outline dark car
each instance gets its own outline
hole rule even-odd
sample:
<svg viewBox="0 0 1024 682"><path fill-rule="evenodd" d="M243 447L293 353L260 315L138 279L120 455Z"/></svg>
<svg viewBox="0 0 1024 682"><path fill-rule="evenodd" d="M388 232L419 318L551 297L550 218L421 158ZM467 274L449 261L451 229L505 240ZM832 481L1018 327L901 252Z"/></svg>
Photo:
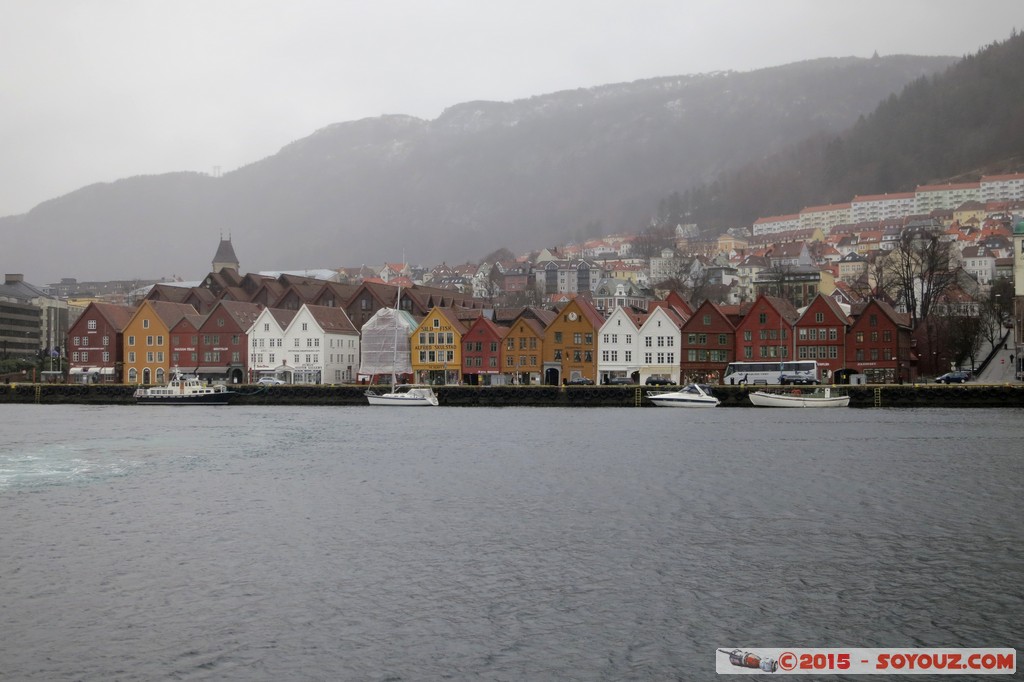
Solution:
<svg viewBox="0 0 1024 682"><path fill-rule="evenodd" d="M631 377L620 376L618 377L611 377L606 381L610 385L632 385L635 383Z"/></svg>
<svg viewBox="0 0 1024 682"><path fill-rule="evenodd" d="M665 386L674 384L671 378L655 376L647 377L645 384L650 385Z"/></svg>
<svg viewBox="0 0 1024 682"><path fill-rule="evenodd" d="M576 377L570 379L566 381L566 385L593 385L594 381L586 377Z"/></svg>
<svg viewBox="0 0 1024 682"><path fill-rule="evenodd" d="M970 373L966 371L952 371L936 378L936 383L942 383L946 384L957 383L961 384L967 382L970 378Z"/></svg>

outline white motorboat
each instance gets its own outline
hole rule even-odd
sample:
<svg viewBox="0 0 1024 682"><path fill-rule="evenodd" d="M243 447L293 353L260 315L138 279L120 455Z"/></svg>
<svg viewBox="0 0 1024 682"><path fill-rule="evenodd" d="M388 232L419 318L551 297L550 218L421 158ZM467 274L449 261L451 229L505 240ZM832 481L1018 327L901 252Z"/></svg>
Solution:
<svg viewBox="0 0 1024 682"><path fill-rule="evenodd" d="M833 394L831 387L825 387L814 390L793 389L787 392L780 392L756 391L749 394L749 398L755 406L766 407L828 408L833 407L848 407L850 399L849 395L841 394Z"/></svg>
<svg viewBox="0 0 1024 682"><path fill-rule="evenodd" d="M408 384L396 386L389 392L379 394L371 389L365 392L369 405L415 406L438 406L438 398L430 386Z"/></svg>
<svg viewBox="0 0 1024 682"><path fill-rule="evenodd" d="M208 385L194 375L187 375L174 368L171 374L171 378L166 386L143 388L138 388L134 394L137 404L180 405L190 404L203 405L226 405L236 393L230 390L223 384Z"/></svg>
<svg viewBox="0 0 1024 682"><path fill-rule="evenodd" d="M668 392L648 391L647 396L649 400L657 406L674 407L714 407L720 404L719 399L712 394L709 386L698 384L690 384L677 391Z"/></svg>

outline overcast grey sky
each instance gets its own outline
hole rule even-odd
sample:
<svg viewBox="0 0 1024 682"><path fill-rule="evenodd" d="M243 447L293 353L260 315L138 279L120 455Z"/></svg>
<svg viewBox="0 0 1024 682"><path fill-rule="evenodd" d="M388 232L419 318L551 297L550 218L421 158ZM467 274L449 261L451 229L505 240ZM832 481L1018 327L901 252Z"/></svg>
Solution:
<svg viewBox="0 0 1024 682"><path fill-rule="evenodd" d="M560 90L663 76L766 67L819 57L907 54L963 56L1024 28L1022 0L861 0L857 2L801 0L0 0L0 216L26 212L37 204L95 182L181 170L226 172L273 154L283 146L331 123L387 114L407 114L433 120L448 106L476 99L506 101Z"/></svg>

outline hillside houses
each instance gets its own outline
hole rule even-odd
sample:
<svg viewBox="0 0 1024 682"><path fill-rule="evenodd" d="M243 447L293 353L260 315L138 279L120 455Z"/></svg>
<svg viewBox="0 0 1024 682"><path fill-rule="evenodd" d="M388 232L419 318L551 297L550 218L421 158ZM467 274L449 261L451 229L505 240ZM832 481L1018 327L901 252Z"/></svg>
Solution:
<svg viewBox="0 0 1024 682"><path fill-rule="evenodd" d="M985 177L978 183L919 186L915 192L857 196L845 203L808 207L797 213L758 219L749 229L733 228L716 237L704 236L696 225L679 226L671 243L647 260L633 256L634 237L612 236L491 262L427 267L394 262L372 267L241 274L230 239L220 239L211 272L198 283L158 282L143 290L141 301L97 295L72 310L62 351L76 380L157 382L174 366L188 367L211 379L242 383L268 372L288 373L292 382L352 381L359 365L357 352L332 353L354 357L335 362L314 344L343 343L327 336L329 327L350 329L357 339L362 326L380 310L397 306L419 324L429 317L445 327L445 344L424 343L417 378L478 383L584 378L599 382L618 377L709 375L724 358L739 358L735 329L715 331L714 339L726 341L719 349L703 345L707 332L694 332L694 345L682 328L696 322L663 302L674 289L690 297L718 325L740 323L745 307L762 298L783 300L799 311L823 297L855 307L875 297L901 316L900 302L876 290L888 258L908 231L937 235L954 248L950 269L957 269L958 285L934 310L979 311L977 302L999 278L1013 276L1012 228L1024 208L1024 174ZM580 321L595 313L578 346L547 349L529 345L553 341L548 329L572 306ZM644 337L640 328L650 318L677 326L672 349L647 351L627 344ZM315 350L289 355L275 345L281 339L295 340L288 327L301 310L305 324L316 324L322 331L298 338ZM255 316L269 316L277 326L273 340L249 327ZM602 326L609 321L634 328L602 346ZM11 349L25 337L40 339L50 335L39 320L36 336L0 330ZM70 297L77 293L75 281L66 279L54 286ZM78 324L104 325L106 342L97 344L94 331ZM508 334L528 346L506 355ZM530 309L549 311L553 319L537 314L520 315ZM90 290L122 291L89 283ZM674 369L659 369L659 356ZM843 356L823 358L844 365ZM910 376L909 366L896 374Z"/></svg>

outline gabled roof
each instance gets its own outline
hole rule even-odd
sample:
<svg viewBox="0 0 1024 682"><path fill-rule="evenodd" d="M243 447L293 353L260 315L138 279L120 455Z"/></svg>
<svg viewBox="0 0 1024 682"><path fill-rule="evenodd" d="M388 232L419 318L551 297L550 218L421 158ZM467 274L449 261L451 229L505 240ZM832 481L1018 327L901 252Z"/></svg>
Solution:
<svg viewBox="0 0 1024 682"><path fill-rule="evenodd" d="M587 296L577 296L574 301L580 309L582 314L587 318L595 330L600 328L603 324L605 320L604 315L600 312L592 301Z"/></svg>
<svg viewBox="0 0 1024 682"><path fill-rule="evenodd" d="M188 298L191 293L191 288L187 287L161 283L153 284L143 300L183 303Z"/></svg>
<svg viewBox="0 0 1024 682"><path fill-rule="evenodd" d="M739 310L739 306L730 306L717 304L709 299L707 299L698 307L687 321L683 323L684 328L688 324L690 320L695 320L700 312L706 309L710 309L724 320L735 330L736 324L740 320Z"/></svg>
<svg viewBox="0 0 1024 682"><path fill-rule="evenodd" d="M263 310L263 306L259 304L226 300L221 300L214 309L221 308L231 317L240 329L245 330L249 329Z"/></svg>
<svg viewBox="0 0 1024 682"><path fill-rule="evenodd" d="M88 305L93 308L100 316L104 318L111 327L118 332L123 331L134 315L136 311L135 307L99 302L93 302Z"/></svg>
<svg viewBox="0 0 1024 682"><path fill-rule="evenodd" d="M169 329L176 325L181 319L187 315L194 315L199 314L192 305L186 304L162 301L148 301L148 304L154 312L167 327Z"/></svg>
<svg viewBox="0 0 1024 682"><path fill-rule="evenodd" d="M169 329L178 329L183 323L189 325L194 330L198 330L204 324L208 317L198 313L196 314L185 314L173 327L169 327Z"/></svg>
<svg viewBox="0 0 1024 682"><path fill-rule="evenodd" d="M450 308L442 307L435 307L431 312L436 312L441 316L461 335L465 333L468 327L459 319L456 311Z"/></svg>
<svg viewBox="0 0 1024 682"><path fill-rule="evenodd" d="M286 329L298 312L298 310L273 308L268 308L266 309L282 330Z"/></svg>
<svg viewBox="0 0 1024 682"><path fill-rule="evenodd" d="M851 305L851 316L856 321L861 319L867 308L873 305L878 307L881 312L887 317L897 326L904 327L910 330L911 326L910 314L906 313L898 313L886 302L877 298L871 298L866 301L855 303Z"/></svg>
<svg viewBox="0 0 1024 682"><path fill-rule="evenodd" d="M827 306L835 317L847 325L852 324L852 320L833 297L823 294L819 292L807 307L809 309L814 302L819 299Z"/></svg>
<svg viewBox="0 0 1024 682"><path fill-rule="evenodd" d="M799 314L793 304L786 300L781 298L765 295L760 295L755 301L747 303L741 304L740 309L741 316L745 318L758 302L763 300L769 304L785 320L791 325L799 318Z"/></svg>
<svg viewBox="0 0 1024 682"><path fill-rule="evenodd" d="M509 332L509 327L495 324L494 322L485 316L479 316L468 326L466 334L478 327L482 327L496 338L502 338Z"/></svg>
<svg viewBox="0 0 1024 682"><path fill-rule="evenodd" d="M358 334L358 332L345 312L343 308L337 307L318 306L306 304L305 308L325 333L342 334Z"/></svg>

